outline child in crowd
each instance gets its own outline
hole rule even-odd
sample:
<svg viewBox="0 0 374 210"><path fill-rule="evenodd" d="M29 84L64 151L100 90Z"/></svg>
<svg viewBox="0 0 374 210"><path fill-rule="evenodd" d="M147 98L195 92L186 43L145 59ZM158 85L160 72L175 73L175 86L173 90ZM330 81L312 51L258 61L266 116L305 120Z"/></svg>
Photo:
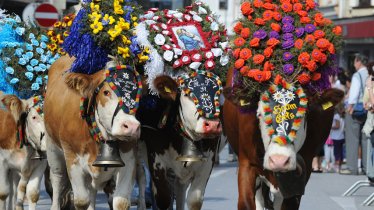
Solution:
<svg viewBox="0 0 374 210"><path fill-rule="evenodd" d="M335 162L335 171L338 172L340 171L343 160L343 146L345 142L344 125L344 106L342 102L341 104L337 105L335 109L335 113L334 115L333 122L330 134L331 140L332 138L333 143Z"/></svg>

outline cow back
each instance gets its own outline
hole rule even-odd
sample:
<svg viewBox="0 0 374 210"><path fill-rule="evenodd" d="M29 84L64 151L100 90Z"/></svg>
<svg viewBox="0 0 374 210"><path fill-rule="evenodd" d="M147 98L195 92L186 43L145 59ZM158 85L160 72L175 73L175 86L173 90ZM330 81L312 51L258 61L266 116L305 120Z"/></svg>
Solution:
<svg viewBox="0 0 374 210"><path fill-rule="evenodd" d="M15 121L12 115L9 111L2 109L0 109L0 148L8 150L15 149L18 147L16 136L16 132L17 126Z"/></svg>

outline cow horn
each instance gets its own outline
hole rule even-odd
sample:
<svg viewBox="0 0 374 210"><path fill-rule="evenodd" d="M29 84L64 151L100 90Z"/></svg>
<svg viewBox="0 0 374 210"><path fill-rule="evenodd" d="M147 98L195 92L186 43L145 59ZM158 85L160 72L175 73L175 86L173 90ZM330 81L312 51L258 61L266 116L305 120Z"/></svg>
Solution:
<svg viewBox="0 0 374 210"><path fill-rule="evenodd" d="M191 162L204 161L207 159L201 151L202 143L201 141L197 141L197 142L186 139L183 139L182 147L182 151L180 156L178 156L176 160L178 161L187 162Z"/></svg>
<svg viewBox="0 0 374 210"><path fill-rule="evenodd" d="M125 166L125 164L122 160L119 153L119 148L118 141L105 141L107 142L100 143L100 150L98 154L96 159L92 165L98 167L104 167L105 172L109 167L121 167Z"/></svg>

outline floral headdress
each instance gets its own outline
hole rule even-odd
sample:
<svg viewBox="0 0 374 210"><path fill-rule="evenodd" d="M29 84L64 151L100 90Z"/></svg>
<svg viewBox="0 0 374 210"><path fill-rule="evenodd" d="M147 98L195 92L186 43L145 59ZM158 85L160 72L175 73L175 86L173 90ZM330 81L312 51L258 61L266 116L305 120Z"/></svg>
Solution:
<svg viewBox="0 0 374 210"><path fill-rule="evenodd" d="M76 72L91 74L103 68L109 60L108 55L113 56L117 63L124 65L129 65L133 66L139 62L149 59L144 49L140 49L136 41L136 36L132 30L138 23L138 14L140 14L140 6L130 0L110 0L106 1L96 0L87 0L73 22L70 33L64 42L64 50L72 56L77 58L74 62L71 71Z"/></svg>
<svg viewBox="0 0 374 210"><path fill-rule="evenodd" d="M341 36L342 30L340 26L335 26L330 20L326 18L317 10L317 6L314 0L282 0L274 2L271 0L255 0L251 2L245 1L241 6L241 10L244 17L239 20L234 28L236 34L232 43L235 69L240 71L240 80L234 86L234 95L242 97L250 98L268 89L270 85L275 83L274 80L283 80L288 83L302 86L312 92L319 92L330 87L328 76L336 73L336 63L335 54L341 42Z"/></svg>
<svg viewBox="0 0 374 210"><path fill-rule="evenodd" d="M6 71L2 73L7 83L11 85L13 89L13 93L22 98L28 98L34 95L42 95L45 84L46 85L48 77L47 73L50 66L60 55L54 55L47 49L48 37L37 27L32 22L30 27L20 21L19 16L14 17L10 17L6 20L0 23L2 25L4 30L0 32L3 35L8 37L9 41L11 36L15 40L12 42L7 41L2 42L3 48L1 53L1 57L4 66L1 71ZM6 30L13 30L13 33L7 33Z"/></svg>
<svg viewBox="0 0 374 210"><path fill-rule="evenodd" d="M141 18L141 22L136 30L138 43L149 50L150 59L145 65L145 72L148 76L148 82L151 90L156 91L153 85L153 80L157 75L165 73L165 71L171 71L173 75L177 72L188 72L200 70L208 71L216 74L221 77L225 77L229 60L228 53L228 42L225 27L218 22L218 18L211 12L208 5L201 2L195 2L190 6L177 10L160 10L153 8L146 12Z"/></svg>

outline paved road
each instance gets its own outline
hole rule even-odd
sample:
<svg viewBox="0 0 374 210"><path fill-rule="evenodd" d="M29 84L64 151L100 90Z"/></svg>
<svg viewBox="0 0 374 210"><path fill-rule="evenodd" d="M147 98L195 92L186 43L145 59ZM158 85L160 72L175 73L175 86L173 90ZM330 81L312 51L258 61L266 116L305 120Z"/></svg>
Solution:
<svg viewBox="0 0 374 210"><path fill-rule="evenodd" d="M346 176L333 173L324 173L320 174L312 174L311 178L307 186L305 196L303 197L300 209L305 210L374 210L374 205L370 207L365 207L361 205L368 195L374 192L374 187L360 189L354 196L348 197L342 197L342 195L351 185L357 181L366 178L363 176ZM238 196L236 179L237 173L237 162L231 163L226 161L227 157L227 147L221 152L221 164L214 169L210 179L206 190L205 199L202 210L232 210L236 209L237 196ZM50 198L43 192L37 210L46 210L50 208ZM103 210L108 209L105 197L99 193L97 201L97 210ZM132 206L130 210L136 210L136 206Z"/></svg>

